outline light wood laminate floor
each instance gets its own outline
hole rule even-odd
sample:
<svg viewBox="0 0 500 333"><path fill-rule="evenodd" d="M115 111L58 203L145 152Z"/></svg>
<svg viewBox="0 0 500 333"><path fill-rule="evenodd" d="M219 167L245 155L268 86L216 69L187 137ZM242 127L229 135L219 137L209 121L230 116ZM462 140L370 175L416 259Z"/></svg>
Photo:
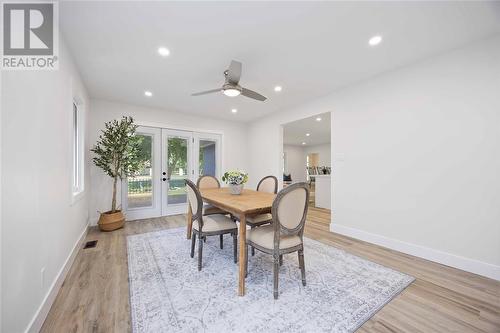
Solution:
<svg viewBox="0 0 500 333"><path fill-rule="evenodd" d="M414 276L417 280L361 327L357 332L500 332L500 282L438 264L367 243L329 232L330 211L311 207L307 220L305 235L329 245L343 249L351 253L394 269ZM102 233L91 227L86 240L98 239L98 246L93 249L80 250L54 303L42 328L42 332L130 332L129 292L126 247L126 236L186 225L185 216L180 215L126 223L125 228L111 233Z"/></svg>

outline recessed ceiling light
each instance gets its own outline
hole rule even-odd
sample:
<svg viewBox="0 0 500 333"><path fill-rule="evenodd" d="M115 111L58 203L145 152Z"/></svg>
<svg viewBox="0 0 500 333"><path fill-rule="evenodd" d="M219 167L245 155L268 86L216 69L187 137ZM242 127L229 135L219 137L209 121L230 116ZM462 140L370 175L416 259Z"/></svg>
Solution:
<svg viewBox="0 0 500 333"><path fill-rule="evenodd" d="M323 119L321 117L317 117L315 120L319 122L320 121Z"/></svg>
<svg viewBox="0 0 500 333"><path fill-rule="evenodd" d="M306 142L302 142L302 145L306 145Z"/></svg>
<svg viewBox="0 0 500 333"><path fill-rule="evenodd" d="M238 110L234 108L230 111L233 113L237 113L238 111Z"/></svg>
<svg viewBox="0 0 500 333"><path fill-rule="evenodd" d="M152 95L153 95L151 91L146 91L145 90L144 95L148 97L152 97Z"/></svg>
<svg viewBox="0 0 500 333"><path fill-rule="evenodd" d="M306 133L306 137L307 135L309 138L310 134L311 133Z"/></svg>
<svg viewBox="0 0 500 333"><path fill-rule="evenodd" d="M165 47L159 47L158 50L158 52L161 56L166 57L170 55L170 50Z"/></svg>
<svg viewBox="0 0 500 333"><path fill-rule="evenodd" d="M274 89L275 92L281 92L282 91L282 87L280 86L275 86Z"/></svg>
<svg viewBox="0 0 500 333"><path fill-rule="evenodd" d="M375 46L381 43L382 39L382 36L378 35L374 36L369 39L369 45L371 46Z"/></svg>

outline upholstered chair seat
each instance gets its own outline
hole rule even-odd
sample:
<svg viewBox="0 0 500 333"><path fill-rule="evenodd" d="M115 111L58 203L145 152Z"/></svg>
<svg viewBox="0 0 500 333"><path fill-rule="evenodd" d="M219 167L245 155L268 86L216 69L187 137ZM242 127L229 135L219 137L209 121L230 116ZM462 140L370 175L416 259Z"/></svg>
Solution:
<svg viewBox="0 0 500 333"><path fill-rule="evenodd" d="M236 223L230 218L228 216L216 214L216 215L205 216L203 219L203 232L215 232L233 229L237 227ZM199 231L199 225L198 221L193 221L193 229Z"/></svg>
<svg viewBox="0 0 500 333"><path fill-rule="evenodd" d="M203 208L203 215L223 214L227 214L227 212L221 209L210 204L208 204L204 203Z"/></svg>
<svg viewBox="0 0 500 333"><path fill-rule="evenodd" d="M247 240L265 249L274 250L274 227L271 225L267 225L256 228L247 231ZM279 249L282 250L292 248L302 244L301 238L297 235L280 235Z"/></svg>
<svg viewBox="0 0 500 333"><path fill-rule="evenodd" d="M250 216L246 218L246 223L251 226L257 226L263 224L267 224L272 222L272 215L268 213L266 214L261 214L253 216Z"/></svg>

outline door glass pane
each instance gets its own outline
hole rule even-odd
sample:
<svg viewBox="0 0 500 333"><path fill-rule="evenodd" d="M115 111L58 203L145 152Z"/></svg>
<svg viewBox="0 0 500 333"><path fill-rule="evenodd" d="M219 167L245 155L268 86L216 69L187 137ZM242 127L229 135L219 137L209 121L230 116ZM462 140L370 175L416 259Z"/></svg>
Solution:
<svg viewBox="0 0 500 333"><path fill-rule="evenodd" d="M186 186L184 180L189 178L189 173L187 156L188 150L188 139L179 137L168 137L168 154L167 158L169 183L168 186L168 204L178 204L187 202Z"/></svg>
<svg viewBox="0 0 500 333"><path fill-rule="evenodd" d="M200 140L199 147L200 147L199 154L199 176L206 175L216 176L216 141L210 140Z"/></svg>
<svg viewBox="0 0 500 333"><path fill-rule="evenodd" d="M152 177L153 173L152 166L152 158L153 160L152 151L153 138L151 135L143 134L137 134L138 136L143 138L141 145L140 152L146 162L145 163L143 168L138 172L136 176L128 178L128 209L138 208L151 207L153 206L153 198Z"/></svg>

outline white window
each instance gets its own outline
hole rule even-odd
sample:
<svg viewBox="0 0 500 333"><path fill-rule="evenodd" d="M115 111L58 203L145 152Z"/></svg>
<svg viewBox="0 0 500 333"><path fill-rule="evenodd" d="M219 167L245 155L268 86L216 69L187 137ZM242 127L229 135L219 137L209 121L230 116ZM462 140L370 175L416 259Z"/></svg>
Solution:
<svg viewBox="0 0 500 333"><path fill-rule="evenodd" d="M84 164L83 133L83 124L82 117L80 107L76 102L73 102L72 119L72 186L72 190L73 198L75 198L84 191Z"/></svg>

